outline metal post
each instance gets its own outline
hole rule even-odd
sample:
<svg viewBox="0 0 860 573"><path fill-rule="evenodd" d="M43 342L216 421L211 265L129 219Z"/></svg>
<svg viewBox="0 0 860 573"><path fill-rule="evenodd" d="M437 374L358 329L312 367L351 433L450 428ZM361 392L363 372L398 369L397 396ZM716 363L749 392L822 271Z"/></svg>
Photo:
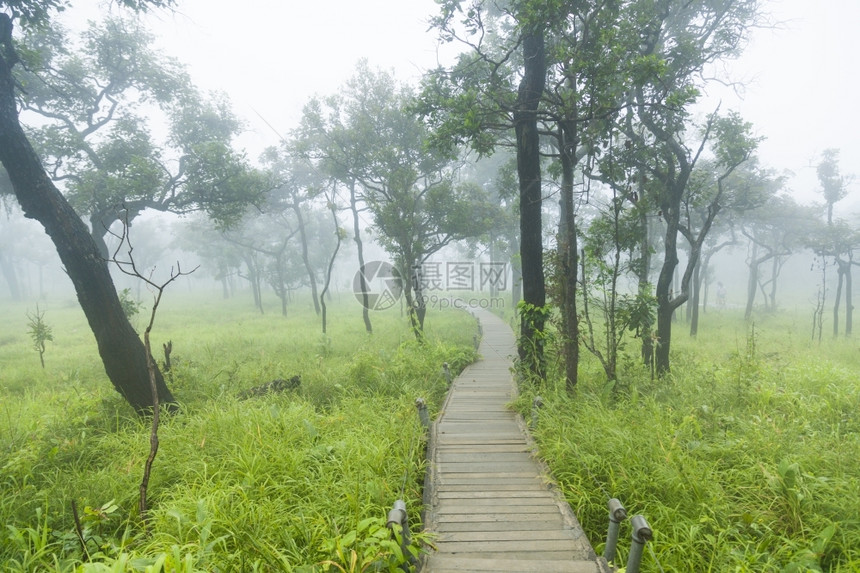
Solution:
<svg viewBox="0 0 860 573"><path fill-rule="evenodd" d="M626 573L639 573L642 556L645 544L652 539L653 533L645 517L641 515L636 515L631 519L632 533L632 542L626 569Z"/></svg>
<svg viewBox="0 0 860 573"><path fill-rule="evenodd" d="M474 335L473 336L473 341L475 349L476 350L478 350L480 345L478 335L476 334Z"/></svg>
<svg viewBox="0 0 860 573"><path fill-rule="evenodd" d="M411 537L409 529L408 518L405 501L401 500L396 500L388 514L387 519L387 528L391 531L393 539L396 539L396 525L401 525L401 547L404 557L407 557L409 563L415 564L416 559L408 549L411 543ZM402 568L408 571L408 567L405 563Z"/></svg>
<svg viewBox="0 0 860 573"><path fill-rule="evenodd" d="M607 562L611 562L615 560L620 524L627 516L626 510L617 498L613 498L608 501L609 513L609 525L606 544L603 555Z"/></svg>
<svg viewBox="0 0 860 573"><path fill-rule="evenodd" d="M443 364L443 372L446 379L448 385L450 386L453 380L449 365L446 361Z"/></svg>
<svg viewBox="0 0 860 573"><path fill-rule="evenodd" d="M532 410L531 414L530 429L534 430L537 427L539 414L540 409L543 407L543 403L542 399L539 395L534 397Z"/></svg>
<svg viewBox="0 0 860 573"><path fill-rule="evenodd" d="M431 424L430 419L425 400L422 398L418 398L415 402L416 407L418 411L420 421L422 425L425 429L429 428Z"/></svg>

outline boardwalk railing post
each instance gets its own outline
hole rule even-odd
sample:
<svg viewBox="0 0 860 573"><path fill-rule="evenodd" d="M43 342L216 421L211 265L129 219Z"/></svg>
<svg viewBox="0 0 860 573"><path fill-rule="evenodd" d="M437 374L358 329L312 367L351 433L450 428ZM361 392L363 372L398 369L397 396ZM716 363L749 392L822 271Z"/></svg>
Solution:
<svg viewBox="0 0 860 573"><path fill-rule="evenodd" d="M393 539L396 539L396 525L401 525L401 548L404 556L408 559L409 563L414 564L416 560L409 550L411 543L411 535L409 530L408 517L405 500L396 500L388 514L387 519L387 526L391 533ZM410 570L405 563L402 567L405 571Z"/></svg>
<svg viewBox="0 0 860 573"><path fill-rule="evenodd" d="M639 573L642 556L645 544L652 539L653 533L646 519L641 515L636 515L631 519L632 531L632 542L626 569L626 573Z"/></svg>
<svg viewBox="0 0 860 573"><path fill-rule="evenodd" d="M617 545L619 534L620 524L627 516L626 510L618 499L613 498L608 501L609 513L609 525L606 544L603 555L607 562L615 561Z"/></svg>
<svg viewBox="0 0 860 573"><path fill-rule="evenodd" d="M450 386L453 380L449 365L447 362L444 362L442 368L443 366L443 372L447 382L448 386Z"/></svg>
<svg viewBox="0 0 860 573"><path fill-rule="evenodd" d="M425 400L422 398L417 398L415 402L416 407L418 411L420 421L422 425L425 429L429 428L431 424L429 414L427 410L427 406Z"/></svg>
<svg viewBox="0 0 860 573"><path fill-rule="evenodd" d="M540 395L534 397L532 406L531 417L529 427L533 430L537 427L540 409L543 407L543 401Z"/></svg>

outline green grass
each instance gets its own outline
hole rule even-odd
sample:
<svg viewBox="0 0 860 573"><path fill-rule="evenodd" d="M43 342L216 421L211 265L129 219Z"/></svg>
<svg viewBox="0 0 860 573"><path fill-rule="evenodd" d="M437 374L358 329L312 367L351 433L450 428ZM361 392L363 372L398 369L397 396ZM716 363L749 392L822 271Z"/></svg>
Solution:
<svg viewBox="0 0 860 573"><path fill-rule="evenodd" d="M608 524L607 499L618 496L631 515L643 513L654 531L653 554L646 550L643 571L658 571L654 556L664 571L691 572L741 572L860 571L860 385L856 374L860 368L860 342L843 338L811 343L805 319L790 314L768 315L749 325L740 316L725 312L704 317L697 340L689 337L681 320L673 328L672 375L654 382L630 357L625 362L616 392L608 391L598 364L584 356L577 397L568 398L557 384L540 389L545 404L536 433L538 444L597 551L602 551ZM625 563L630 542L629 525L624 526L619 563ZM523 394L517 405L526 413L533 389Z"/></svg>
<svg viewBox="0 0 860 573"><path fill-rule="evenodd" d="M284 318L275 309L261 316L248 301L167 294L158 315L152 337L154 348L173 340L173 368L168 382L182 408L179 414L162 419L160 445L149 487L150 518L145 529L137 512L140 481L149 447L149 422L136 417L107 381L82 314L72 302L40 305L55 337L46 350L44 371L27 335L26 305L8 305L1 309L0 361L4 366L0 380L0 519L6 525L0 535L0 562L10 571L324 571L371 563L387 569L400 562L399 548L390 541L384 518L396 498L406 499L411 523L418 524L423 480L423 437L413 400L423 396L434 414L446 389L440 365L447 360L457 371L475 358L472 343L474 321L463 312L432 313L427 320L427 342L419 346L398 312L374 313L374 335L365 334L358 304L350 302L330 305L328 337L322 337L317 316L297 303ZM303 377L300 391L239 401L235 394L244 389L293 374ZM72 504L76 503L86 538L87 557L75 532Z"/></svg>

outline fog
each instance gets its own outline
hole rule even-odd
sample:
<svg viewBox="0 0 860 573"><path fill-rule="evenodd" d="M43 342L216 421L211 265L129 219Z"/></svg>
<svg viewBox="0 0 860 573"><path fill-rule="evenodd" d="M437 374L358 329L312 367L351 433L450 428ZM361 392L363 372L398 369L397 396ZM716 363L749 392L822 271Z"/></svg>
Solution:
<svg viewBox="0 0 860 573"><path fill-rule="evenodd" d="M440 44L426 22L436 9L434 0L286 3L279 0L256 0L240 5L219 0L185 0L175 14L152 14L146 20L163 52L188 65L193 81L204 89L225 91L246 128L236 142L253 160L297 125L303 106L311 96L333 94L354 71L358 58L367 58L371 66L393 70L398 80L414 84L424 70L453 61L454 48ZM764 139L757 153L762 165L788 177L785 189L806 205L822 202L815 170L824 149L840 149L840 169L845 176L860 172L859 120L848 108L858 81L850 61L860 51L860 38L852 26L860 20L860 6L852 0L813 3L806 0L766 1L770 25L758 29L740 59L712 72L717 81L709 83L701 114L720 108L738 110ZM145 268L166 272L179 261L184 269L201 268L183 281L186 285L248 297L247 269L238 264L224 275L207 258L188 246L203 218L198 216L178 217L147 213L131 227L136 256ZM37 223L23 219L14 203L8 203L0 225L0 252L5 263L13 266L18 284L13 287L8 272L0 283L0 297L27 300L70 299L74 296L52 246ZM714 257L711 280L727 284L729 305L741 308L746 301L748 247L741 242ZM793 277L781 292L780 305L801 308L814 298L819 279L811 252L797 252L784 270ZM335 268L332 291L350 293L357 266L351 232L344 238ZM487 247L456 245L439 252L434 261L450 261L471 257L487 261L494 257ZM105 10L98 1L76 2L64 18L68 25L77 27ZM367 242L366 260L389 260L389 256L375 240L371 217L364 213L362 222ZM319 240L313 253L320 280L333 244ZM856 184L852 183L849 196L837 205L838 217L854 220ZM547 247L551 246L556 207L554 198L547 201ZM116 273L117 287L137 289L138 283ZM294 260L296 279L290 289L307 289ZM341 210L338 225L351 230L349 215ZM276 297L268 287L263 296L271 302ZM319 237L330 237L332 232L319 230Z"/></svg>

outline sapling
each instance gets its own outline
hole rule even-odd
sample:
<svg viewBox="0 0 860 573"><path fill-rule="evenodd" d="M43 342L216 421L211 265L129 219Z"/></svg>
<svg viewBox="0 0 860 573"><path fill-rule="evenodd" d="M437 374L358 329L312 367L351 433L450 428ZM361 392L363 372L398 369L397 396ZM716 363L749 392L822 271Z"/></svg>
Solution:
<svg viewBox="0 0 860 573"><path fill-rule="evenodd" d="M157 367L151 352L150 336L155 320L158 308L165 289L170 284L181 277L193 273L196 268L189 272L183 272L178 262L175 268L171 267L168 278L161 283L155 282L152 278L152 272L145 276L138 268L133 257L133 248L129 234L129 224L126 218L121 235L114 235L120 240L111 261L125 274L142 280L153 293L153 302L149 320L143 336L153 402L151 431L150 436L150 452L145 462L143 476L139 489L139 511L142 522L146 528L148 513L147 495L152 466L158 451L159 444L158 437L158 428L160 416L159 399L156 383L156 371ZM127 245L126 260L120 260L117 255ZM135 312L139 311L139 306L134 308Z"/></svg>
<svg viewBox="0 0 860 573"><path fill-rule="evenodd" d="M39 354L41 365L43 369L45 368L44 355L46 348L46 342L53 340L52 328L44 322L44 311L41 312L37 304L35 313L26 313L29 320L29 334L34 343L34 348Z"/></svg>

